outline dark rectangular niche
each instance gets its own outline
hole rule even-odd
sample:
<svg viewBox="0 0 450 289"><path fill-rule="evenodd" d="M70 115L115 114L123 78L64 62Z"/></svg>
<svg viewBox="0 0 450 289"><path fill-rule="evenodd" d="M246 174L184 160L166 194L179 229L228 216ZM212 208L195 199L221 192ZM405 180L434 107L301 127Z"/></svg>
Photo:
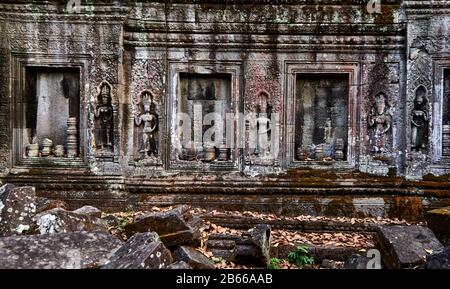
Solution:
<svg viewBox="0 0 450 289"><path fill-rule="evenodd" d="M75 118L77 121L76 126L77 130L76 149L78 152L80 145L79 133L80 131L80 76L79 69L75 68L26 67L25 91L24 104L25 126L25 130L23 142L24 150L24 155L29 160L39 160L55 158L54 148L59 145L64 147L64 155L59 155L60 158L66 158L68 150L68 118ZM39 145L39 156L35 158L28 158L28 149L26 146L33 143ZM50 139L52 142L51 152L49 156L43 157L42 153L45 139Z"/></svg>
<svg viewBox="0 0 450 289"><path fill-rule="evenodd" d="M442 122L442 154L446 159L450 158L450 68L448 69L444 69L443 78L443 100L442 107L443 105Z"/></svg>
<svg viewBox="0 0 450 289"><path fill-rule="evenodd" d="M191 140L194 141L194 105L201 105L202 120L208 113L216 113L222 116L224 122L225 120L226 114L231 112L231 74L206 74L180 73L180 86L176 112L188 114L191 119ZM224 151L220 152L219 147L215 146L215 156L210 150L208 158L207 153L207 146L211 150L210 144L196 143L194 145L196 157L195 161L203 161L207 159L211 161L219 160L223 161L228 160L230 153L228 149L224 157ZM193 161L194 152L189 148L183 148L182 153L177 157L182 160ZM214 125L214 121L209 125L202 125L202 135ZM225 125L224 123L223 138L226 136ZM215 142L215 135L213 139Z"/></svg>
<svg viewBox="0 0 450 289"><path fill-rule="evenodd" d="M349 78L348 74L326 74L298 74L296 79L295 124L295 161L327 161L336 160L341 161L346 159L348 143L348 116Z"/></svg>

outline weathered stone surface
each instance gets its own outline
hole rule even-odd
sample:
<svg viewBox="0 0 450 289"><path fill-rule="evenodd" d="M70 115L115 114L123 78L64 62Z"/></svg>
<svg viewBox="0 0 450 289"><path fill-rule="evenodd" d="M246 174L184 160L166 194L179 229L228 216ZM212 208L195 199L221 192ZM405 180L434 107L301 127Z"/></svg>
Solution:
<svg viewBox="0 0 450 289"><path fill-rule="evenodd" d="M450 245L450 207L446 207L428 211L426 214L426 219L428 227L432 230L438 239L445 245Z"/></svg>
<svg viewBox="0 0 450 289"><path fill-rule="evenodd" d="M270 259L271 226L260 224L255 226L249 233L245 233L241 236L235 236L220 234L210 236L207 243L208 248L215 256L224 258L226 260L244 264L259 264L265 266L267 265Z"/></svg>
<svg viewBox="0 0 450 289"><path fill-rule="evenodd" d="M211 261L205 256L201 253L192 247L180 246L174 251L173 256L175 261L184 261L190 266L195 269L213 269L215 268Z"/></svg>
<svg viewBox="0 0 450 289"><path fill-rule="evenodd" d="M83 231L107 231L107 226L106 222L98 218L65 210L60 208L56 208L51 210L47 211L41 213L36 216L37 230L40 234L48 234L61 233Z"/></svg>
<svg viewBox="0 0 450 289"><path fill-rule="evenodd" d="M425 227L415 225L409 226L397 225L395 226L379 226L378 239L377 241L382 255L383 263L389 268L407 268L425 263L426 256L434 252L438 252L442 250L443 246L435 236L431 230Z"/></svg>
<svg viewBox="0 0 450 289"><path fill-rule="evenodd" d="M33 220L36 210L36 195L34 187L16 187L7 184L0 188L0 236L19 235L29 233L33 228L34 224Z"/></svg>
<svg viewBox="0 0 450 289"><path fill-rule="evenodd" d="M345 261L352 255L358 253L359 248L349 247L345 247L329 245L314 245L308 244L307 246L309 251L307 256L313 257L316 262L320 262L325 259L337 261ZM296 250L296 245L279 244L277 247L271 246L271 257L274 257L282 259L286 259L289 253Z"/></svg>
<svg viewBox="0 0 450 289"><path fill-rule="evenodd" d="M132 223L126 226L125 229L127 235L131 237L134 233L141 232L153 231L159 234L161 240L167 247L171 247L181 245L190 245L197 246L199 243L200 234L199 227L201 223L197 217L193 217L189 212L189 206L180 206L170 211L155 213L150 213L139 217Z"/></svg>
<svg viewBox="0 0 450 289"><path fill-rule="evenodd" d="M367 269L368 262L371 260L368 257L360 255L361 254L352 254L352 255L348 257L344 264L344 268L347 269Z"/></svg>
<svg viewBox="0 0 450 289"><path fill-rule="evenodd" d="M138 233L134 235L118 250L115 253L102 269L159 269L166 268L172 261L171 253L159 239L159 236L153 232L148 232L144 233Z"/></svg>
<svg viewBox="0 0 450 289"><path fill-rule="evenodd" d="M74 212L80 214L86 215L97 218L101 218L102 214L102 211L92 206L84 206L72 212Z"/></svg>
<svg viewBox="0 0 450 289"><path fill-rule="evenodd" d="M65 202L61 200L50 199L41 197L38 197L37 200L37 205L36 213L38 214L42 212L50 210L56 208L61 208L67 210L68 208L68 204Z"/></svg>
<svg viewBox="0 0 450 289"><path fill-rule="evenodd" d="M123 244L120 240L110 234L103 232L74 232L70 233L66 233L47 235L21 236L15 236L0 238L0 268L5 269L69 269L98 268L106 263L114 253Z"/></svg>
<svg viewBox="0 0 450 289"><path fill-rule="evenodd" d="M321 263L321 267L328 269L337 269L337 266L336 261L327 259L323 259Z"/></svg>
<svg viewBox="0 0 450 289"><path fill-rule="evenodd" d="M168 269L194 269L185 262L183 261L178 261L176 262L175 262L171 264L166 268Z"/></svg>
<svg viewBox="0 0 450 289"><path fill-rule="evenodd" d="M426 268L429 269L450 269L450 247L446 247L442 252L438 252L431 255L428 255L426 259Z"/></svg>

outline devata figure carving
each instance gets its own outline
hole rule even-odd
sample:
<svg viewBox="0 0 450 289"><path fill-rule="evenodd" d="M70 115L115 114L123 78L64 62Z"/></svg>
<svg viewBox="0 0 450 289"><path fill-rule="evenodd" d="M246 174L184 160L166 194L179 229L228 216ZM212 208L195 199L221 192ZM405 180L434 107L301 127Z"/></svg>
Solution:
<svg viewBox="0 0 450 289"><path fill-rule="evenodd" d="M326 144L331 144L333 140L333 133L332 122L330 118L327 118L324 129L324 140Z"/></svg>
<svg viewBox="0 0 450 289"><path fill-rule="evenodd" d="M426 92L425 88L421 86L416 91L416 96L414 102L414 108L412 112L411 121L411 146L412 150L419 151L427 149L428 137L428 123L429 119L426 107Z"/></svg>
<svg viewBox="0 0 450 289"><path fill-rule="evenodd" d="M135 118L135 125L142 128L141 139L141 147L140 152L143 158L158 157L158 121L159 123L158 115L156 112L156 105L151 94L145 91L142 95L142 100L143 112Z"/></svg>
<svg viewBox="0 0 450 289"><path fill-rule="evenodd" d="M368 117L368 126L370 130L370 143L371 151L377 153L387 152L388 133L391 128L392 123L392 119L387 102L387 98L385 94L381 92L375 96L375 102L372 108Z"/></svg>
<svg viewBox="0 0 450 289"><path fill-rule="evenodd" d="M262 92L259 96L259 102L256 108L257 117L256 124L256 147L254 153L254 155L263 157L271 151L271 144L270 146L271 138L271 120L272 106L270 102L269 97L266 92Z"/></svg>
<svg viewBox="0 0 450 289"><path fill-rule="evenodd" d="M97 136L96 140L97 148L104 150L112 150L113 144L113 109L111 103L111 90L109 85L105 83L101 87L101 92L98 101L100 102L95 109L95 116L97 128Z"/></svg>

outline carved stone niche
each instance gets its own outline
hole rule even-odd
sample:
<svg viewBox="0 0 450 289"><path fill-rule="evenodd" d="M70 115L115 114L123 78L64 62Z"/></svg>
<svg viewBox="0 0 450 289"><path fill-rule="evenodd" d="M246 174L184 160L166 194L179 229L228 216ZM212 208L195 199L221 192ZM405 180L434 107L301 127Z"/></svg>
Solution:
<svg viewBox="0 0 450 289"><path fill-rule="evenodd" d="M450 68L443 70L442 96L442 139L441 137L442 143L442 158L447 161L450 161Z"/></svg>
<svg viewBox="0 0 450 289"><path fill-rule="evenodd" d="M413 107L411 114L411 151L421 152L427 155L428 147L428 138L430 117L428 111L428 105L427 92L424 86L419 86L416 90Z"/></svg>
<svg viewBox="0 0 450 289"><path fill-rule="evenodd" d="M358 87L359 69L357 64L344 62L329 63L321 62L314 63L293 61L286 63L287 69L287 81L285 110L286 114L286 141L284 142L286 154L287 165L294 168L307 167L320 169L339 168L353 168L356 164L356 142L359 131L359 120L357 119Z"/></svg>
<svg viewBox="0 0 450 289"><path fill-rule="evenodd" d="M99 92L97 96L95 105L94 110L94 131L95 143L97 154L100 157L104 156L105 157L112 156L114 152L114 146L115 142L114 135L114 110L112 105L111 86L107 82L103 82L99 88Z"/></svg>
<svg viewBox="0 0 450 289"><path fill-rule="evenodd" d="M161 148L160 144L161 134L160 128L161 122L161 102L159 96L148 90L145 90L140 93L136 99L136 111L134 117L134 158L136 166L149 166L162 165L161 156Z"/></svg>
<svg viewBox="0 0 450 289"><path fill-rule="evenodd" d="M194 171L233 171L238 170L239 159L237 154L241 151L237 148L238 132L243 127L238 120L239 116L238 111L240 97L240 83L241 67L239 62L192 62L188 63L172 63L169 69L171 82L169 86L169 109L170 135L170 146L169 165L171 169Z"/></svg>
<svg viewBox="0 0 450 289"><path fill-rule="evenodd" d="M319 162L332 161L341 161L346 159L348 143L348 96L349 82L348 75L344 74L301 74L297 76L295 111L296 111L295 126L295 143L296 151L295 159L302 162L311 161Z"/></svg>
<svg viewBox="0 0 450 289"><path fill-rule="evenodd" d="M80 139L80 68L40 67L26 67L24 76L25 80L23 89L24 93L22 97L24 105L15 112L15 118L23 112L23 133L19 136L15 136L16 142L20 143L21 153L20 162L25 165L42 164L68 165L81 162Z"/></svg>
<svg viewBox="0 0 450 289"><path fill-rule="evenodd" d="M226 121L227 114L231 112L231 75L225 74L216 74L206 75L200 74L180 73L180 92L177 104L177 113L181 122L177 129L179 144L179 149L177 153L178 160L186 162L210 163L225 162L230 160L230 151L226 144Z"/></svg>

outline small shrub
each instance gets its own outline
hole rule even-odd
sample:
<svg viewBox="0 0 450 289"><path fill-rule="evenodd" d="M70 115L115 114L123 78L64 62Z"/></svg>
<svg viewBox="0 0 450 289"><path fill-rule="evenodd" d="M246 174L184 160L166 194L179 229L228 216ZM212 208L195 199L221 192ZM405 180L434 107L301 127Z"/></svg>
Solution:
<svg viewBox="0 0 450 289"><path fill-rule="evenodd" d="M211 259L214 264L217 264L221 263L225 261L222 257L212 257L212 259Z"/></svg>
<svg viewBox="0 0 450 289"><path fill-rule="evenodd" d="M117 229L120 233L124 233L125 231L125 226L129 224L130 222L130 220L126 218L120 217L118 217L117 220Z"/></svg>
<svg viewBox="0 0 450 289"><path fill-rule="evenodd" d="M281 260L277 258L273 258L271 259L270 260L268 265L268 269L281 269L280 266L282 260Z"/></svg>
<svg viewBox="0 0 450 289"><path fill-rule="evenodd" d="M288 261L293 264L295 264L299 267L303 267L306 265L310 265L314 264L314 258L307 255L309 252L309 248L304 245L300 245L302 246L298 246L296 250L289 253L287 257Z"/></svg>

